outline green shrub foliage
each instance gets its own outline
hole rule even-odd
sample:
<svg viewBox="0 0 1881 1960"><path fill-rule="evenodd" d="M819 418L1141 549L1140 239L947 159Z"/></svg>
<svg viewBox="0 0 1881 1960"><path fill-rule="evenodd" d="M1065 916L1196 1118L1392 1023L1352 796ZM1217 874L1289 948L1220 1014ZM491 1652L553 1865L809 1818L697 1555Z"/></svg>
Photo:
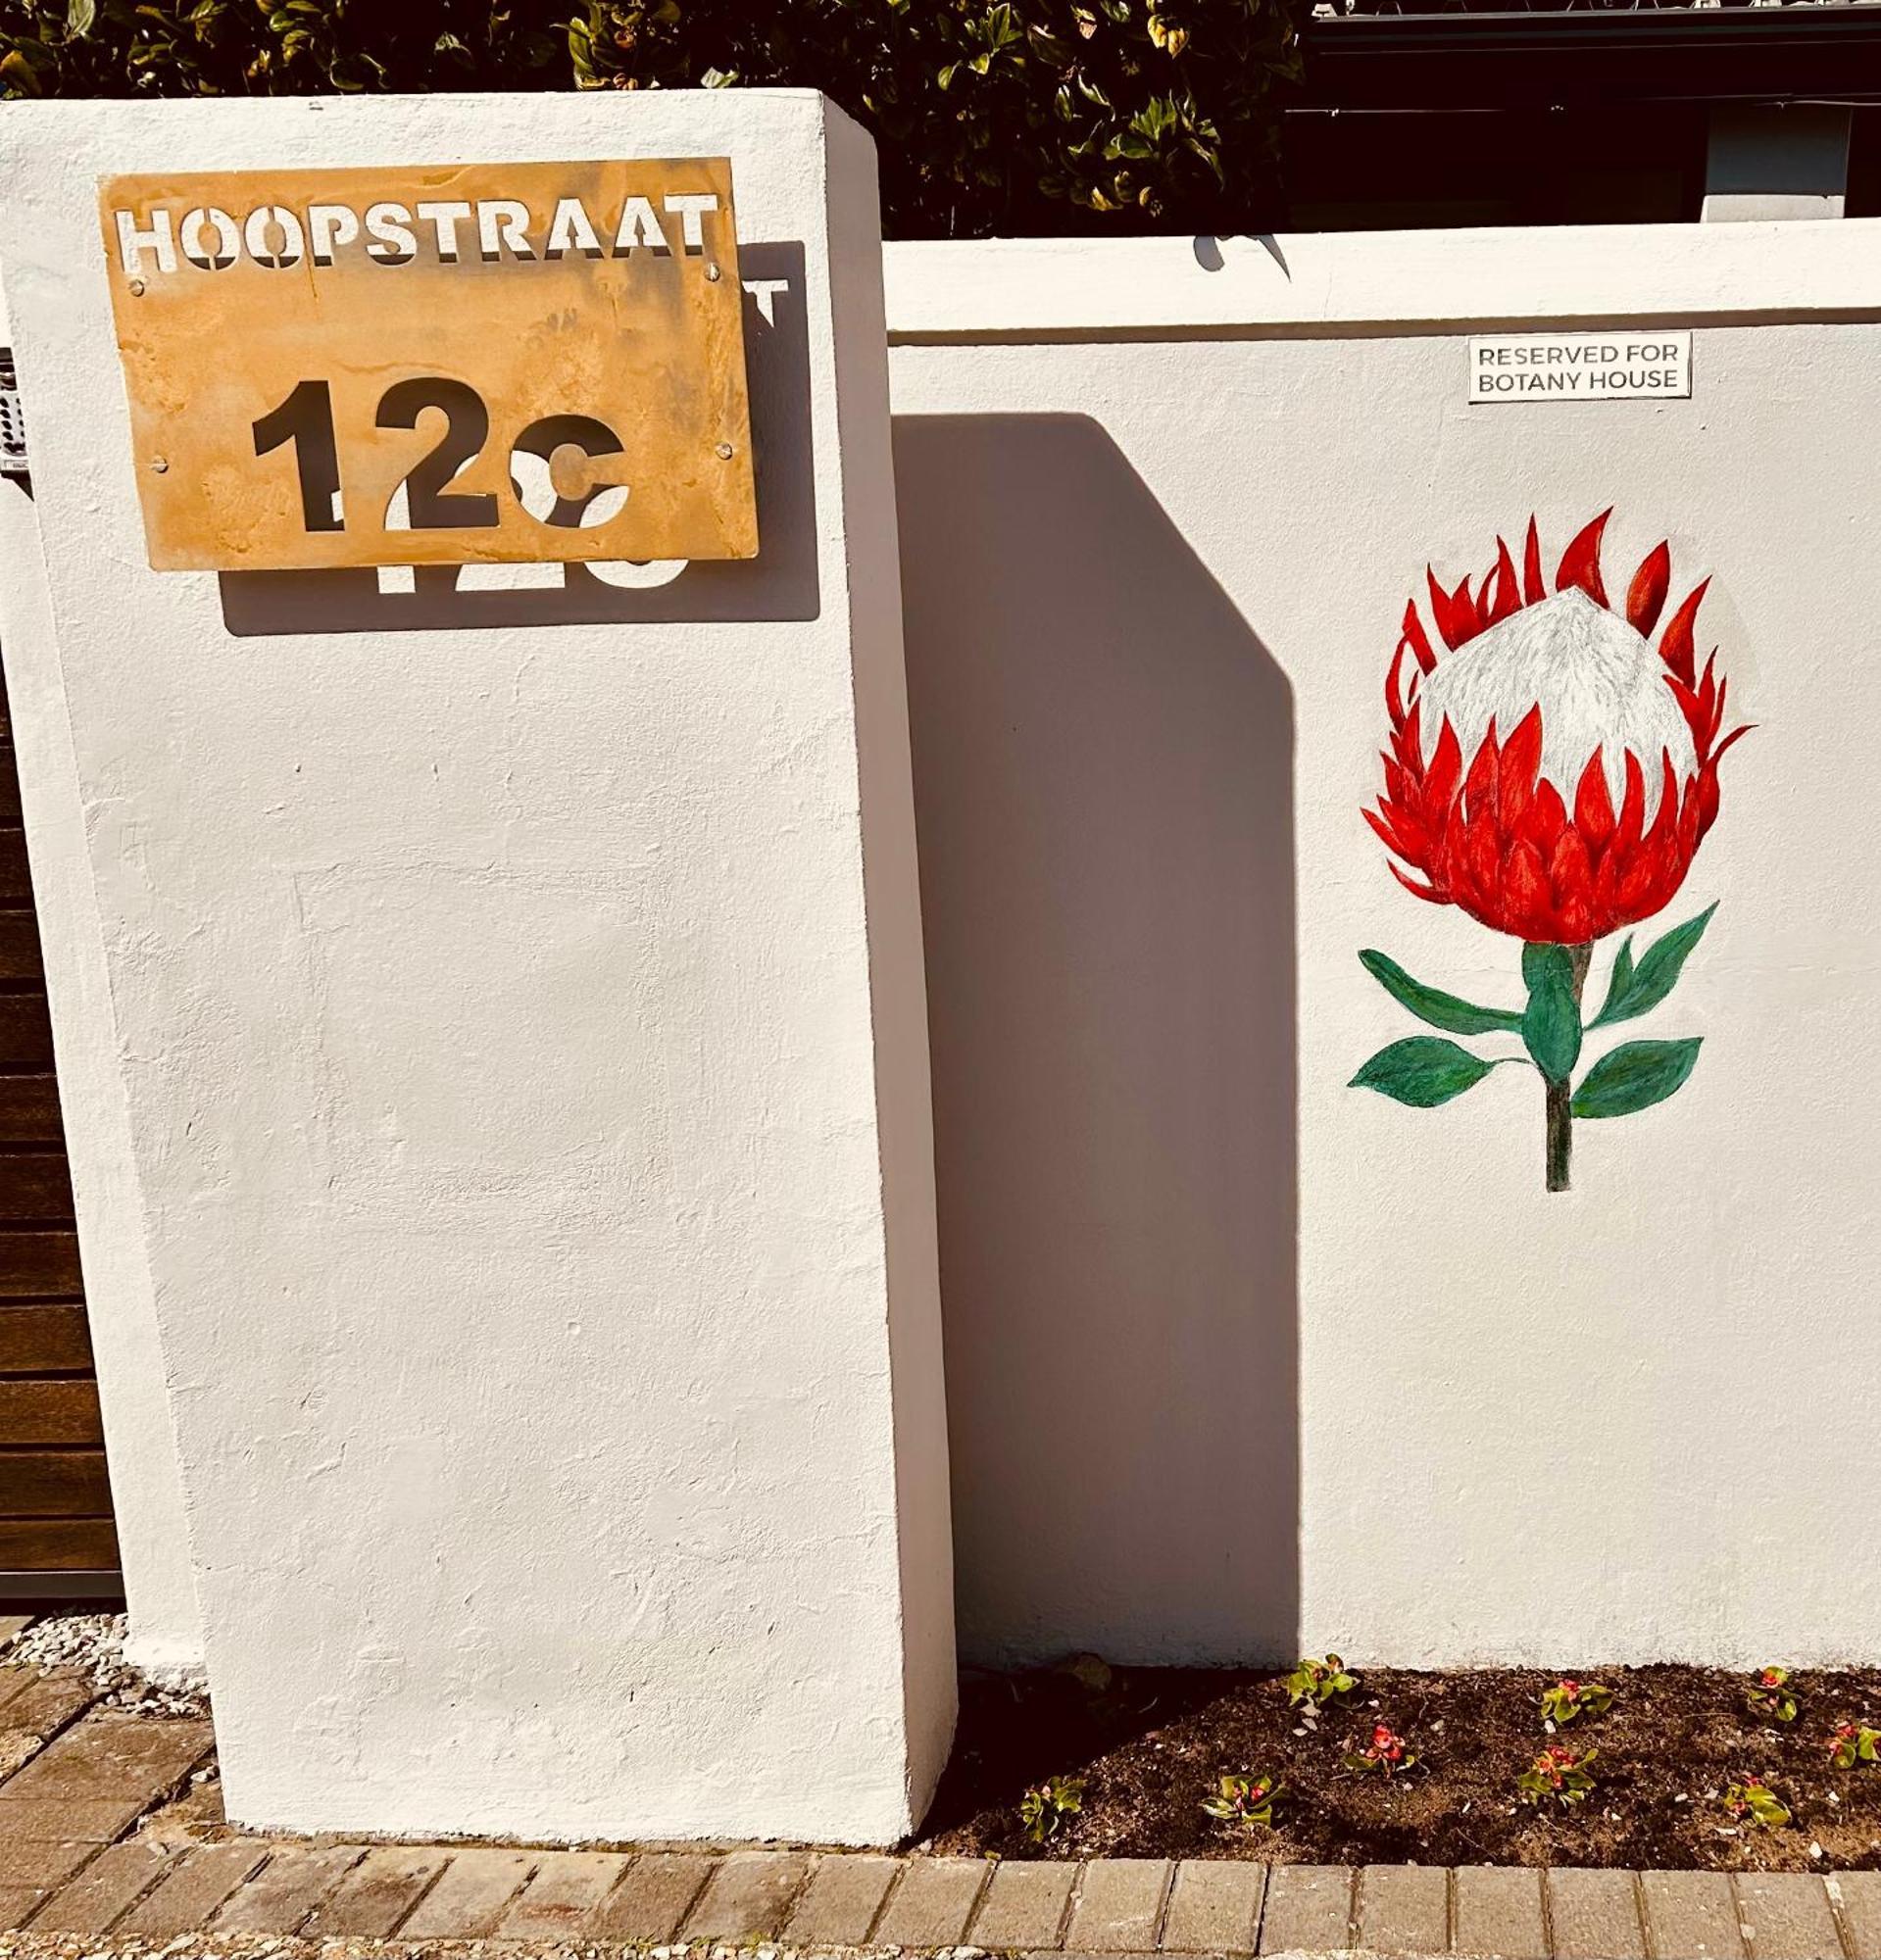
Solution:
<svg viewBox="0 0 1881 1960"><path fill-rule="evenodd" d="M961 236L1099 230L1225 232L1263 228L1275 220L1275 92L1297 74L1299 0L0 0L0 83L8 96L159 96L760 85L817 86L869 127L879 147L886 227L893 236Z"/></svg>

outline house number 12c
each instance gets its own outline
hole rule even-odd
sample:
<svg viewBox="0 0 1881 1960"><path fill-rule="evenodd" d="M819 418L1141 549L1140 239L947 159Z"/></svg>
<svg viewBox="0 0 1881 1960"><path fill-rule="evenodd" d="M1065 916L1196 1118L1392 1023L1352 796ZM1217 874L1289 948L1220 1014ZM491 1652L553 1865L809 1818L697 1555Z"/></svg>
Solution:
<svg viewBox="0 0 1881 1960"><path fill-rule="evenodd" d="M378 400L374 424L381 429L417 429L425 411L439 411L446 424L438 441L406 471L388 503L384 525L387 530L453 530L492 528L500 523L496 494L454 492L448 486L485 451L491 420L485 402L469 383L435 375L397 381ZM508 460L512 487L527 514L546 524L564 528L591 528L618 514L629 496L626 484L598 484L571 498L554 484L553 458L569 447L592 461L624 453L617 431L592 416L557 415L533 420L515 437ZM295 461L303 526L309 533L345 530L343 487L329 382L307 378L251 426L258 459L291 444ZM405 521L396 521L402 496Z"/></svg>

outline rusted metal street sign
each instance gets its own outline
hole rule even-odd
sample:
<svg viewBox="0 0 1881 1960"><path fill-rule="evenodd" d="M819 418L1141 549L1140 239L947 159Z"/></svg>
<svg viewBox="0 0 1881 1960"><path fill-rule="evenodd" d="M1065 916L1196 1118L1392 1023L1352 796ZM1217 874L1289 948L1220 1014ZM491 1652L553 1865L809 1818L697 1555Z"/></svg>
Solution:
<svg viewBox="0 0 1881 1960"><path fill-rule="evenodd" d="M100 211L151 565L159 569L282 568L494 562L752 558L758 548L732 190L726 159L115 176L101 184Z"/></svg>

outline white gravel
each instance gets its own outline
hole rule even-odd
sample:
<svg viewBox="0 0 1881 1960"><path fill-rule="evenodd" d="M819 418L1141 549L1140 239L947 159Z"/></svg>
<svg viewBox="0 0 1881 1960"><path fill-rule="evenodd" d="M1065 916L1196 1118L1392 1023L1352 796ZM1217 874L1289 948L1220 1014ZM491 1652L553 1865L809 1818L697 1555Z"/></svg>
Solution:
<svg viewBox="0 0 1881 1960"><path fill-rule="evenodd" d="M126 1616L74 1611L37 1618L0 1651L0 1662L37 1666L41 1671L75 1670L85 1673L103 1703L152 1716L201 1717L209 1711L205 1692L192 1683L157 1683L125 1663L123 1651L127 1630Z"/></svg>

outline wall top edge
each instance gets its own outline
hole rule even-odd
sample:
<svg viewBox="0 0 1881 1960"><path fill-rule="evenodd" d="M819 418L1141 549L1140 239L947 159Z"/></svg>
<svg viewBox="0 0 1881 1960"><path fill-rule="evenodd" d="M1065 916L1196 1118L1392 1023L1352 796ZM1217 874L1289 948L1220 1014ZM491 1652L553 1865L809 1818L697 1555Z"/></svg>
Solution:
<svg viewBox="0 0 1881 1960"><path fill-rule="evenodd" d="M1522 324L1715 322L1881 317L1881 219L1628 226L1565 226L1207 237L891 242L884 251L889 338L898 343L1371 331Z"/></svg>

